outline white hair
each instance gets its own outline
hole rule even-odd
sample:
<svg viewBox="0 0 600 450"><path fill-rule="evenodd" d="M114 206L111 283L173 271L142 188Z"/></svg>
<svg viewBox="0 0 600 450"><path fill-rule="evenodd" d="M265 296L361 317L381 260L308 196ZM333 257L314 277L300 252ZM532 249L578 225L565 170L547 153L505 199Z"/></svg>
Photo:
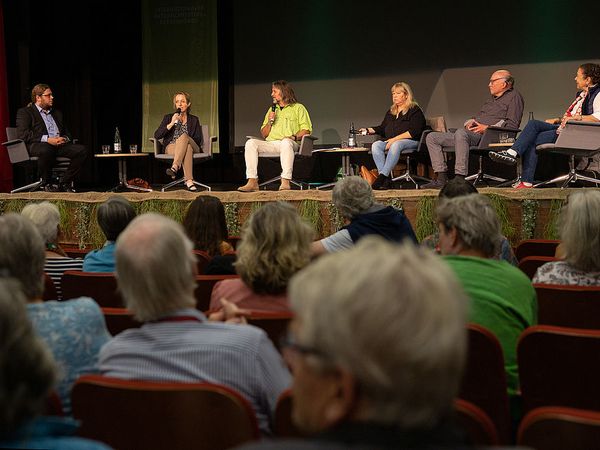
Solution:
<svg viewBox="0 0 600 450"><path fill-rule="evenodd" d="M116 275L119 287L127 307L132 310L136 318L141 321L154 320L162 316L180 309L195 307L196 302L194 298L196 266L192 243L186 235L181 225L166 217L155 213L147 213L134 219L119 236L116 242Z"/></svg>
<svg viewBox="0 0 600 450"><path fill-rule="evenodd" d="M58 227L60 223L60 214L57 206L47 201L44 201L39 203L30 203L24 207L21 213L23 215L32 221L37 228L45 243L55 243L58 235Z"/></svg>
<svg viewBox="0 0 600 450"><path fill-rule="evenodd" d="M373 192L367 181L360 177L356 176L349 176L338 181L335 186L332 193L332 201L343 217L347 219L351 219L359 214L363 213L373 206L375 202Z"/></svg>
<svg viewBox="0 0 600 450"><path fill-rule="evenodd" d="M390 243L377 236L369 236L362 239L353 249L324 256L292 278L289 290L292 307L299 323L298 342L316 349L327 358L315 356L307 361L326 371L329 362L346 368L355 378L368 411L360 411L371 421L409 428L433 426L450 409L459 386L466 353L466 323L467 301L462 289L451 270L439 257L408 243L401 245Z"/></svg>
<svg viewBox="0 0 600 450"><path fill-rule="evenodd" d="M600 192L596 190L587 189L570 194L561 214L560 225L560 234L566 253L566 261L576 268L585 271L600 271Z"/></svg>

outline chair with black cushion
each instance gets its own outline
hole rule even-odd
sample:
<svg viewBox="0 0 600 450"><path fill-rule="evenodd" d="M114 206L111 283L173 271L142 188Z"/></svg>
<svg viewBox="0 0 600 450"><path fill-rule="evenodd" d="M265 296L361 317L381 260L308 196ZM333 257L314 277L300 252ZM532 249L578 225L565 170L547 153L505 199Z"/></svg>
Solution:
<svg viewBox="0 0 600 450"><path fill-rule="evenodd" d="M470 402L460 399L455 399L454 404L454 413L453 417L455 425L464 432L470 444L476 446L492 446L500 443L496 427L490 418L482 409Z"/></svg>
<svg viewBox="0 0 600 450"><path fill-rule="evenodd" d="M225 386L208 383L185 383L123 380L95 375L86 375L77 380L71 393L73 416L82 423L78 435L101 441L116 449L202 449L213 450L228 449L259 438L259 431L255 413L249 402L237 392Z"/></svg>
<svg viewBox="0 0 600 450"><path fill-rule="evenodd" d="M585 329L591 329L600 330L600 287L561 285L533 284L537 294L538 310L538 324Z"/></svg>
<svg viewBox="0 0 600 450"><path fill-rule="evenodd" d="M295 152L294 163L312 157L314 142L318 138L312 135L303 135L300 144L298 151ZM265 153L259 153L258 158L266 158L272 160L280 160L280 153L271 153L267 152ZM264 187L268 185L281 180L281 176L279 175L259 184L259 188ZM289 182L302 190L303 186L302 182L293 179ZM254 136L245 136L249 139L265 140L263 138Z"/></svg>
<svg viewBox="0 0 600 450"><path fill-rule="evenodd" d="M518 264L519 269L527 275L532 280L538 268L545 264L549 262L557 261L558 259L552 256L529 256L520 260Z"/></svg>
<svg viewBox="0 0 600 450"><path fill-rule="evenodd" d="M63 299L70 299L85 296L93 298L101 307L109 307L120 308L124 307L122 298L117 288L117 281L114 273L89 272L77 271L65 271L61 282Z"/></svg>
<svg viewBox="0 0 600 450"><path fill-rule="evenodd" d="M217 140L217 136L210 136L207 124L202 126L203 145L200 152L196 153L193 153L193 164L204 162L212 159L213 145ZM166 162L171 167L174 159L174 155L164 153L165 146L163 144L162 140L158 140L154 138L150 138L150 140L153 144L154 148L154 155L156 160ZM186 180L182 177L163 186L160 192L164 192L170 188L179 185L184 185ZM207 185L194 180L194 184L199 187L206 189L207 191L211 191L211 187Z"/></svg>
<svg viewBox="0 0 600 450"><path fill-rule="evenodd" d="M585 176L578 172L575 158L581 158L585 159L592 158L600 153L600 123L569 120L559 135L555 143L543 144L536 147L536 152L541 153L546 152L567 155L569 158L569 173L534 185L534 187L538 187L556 183L562 183L561 189L566 187L571 183L579 181L583 181L595 183L596 187L600 187L600 179Z"/></svg>
<svg viewBox="0 0 600 450"><path fill-rule="evenodd" d="M554 257L556 252L556 247L560 244L560 240L534 239L527 239L519 242L515 250L515 255L518 261L528 256L547 256Z"/></svg>
<svg viewBox="0 0 600 450"><path fill-rule="evenodd" d="M478 145L470 147L469 153L478 156L478 172L465 178L467 181L471 181L474 186L481 182L482 182L489 186L488 180L499 182L507 182L506 179L485 173L483 169L484 159L495 147L491 147L489 145L500 144L500 134L506 134L507 137L514 140L517 134L521 130L505 127L489 126L484 133Z"/></svg>
<svg viewBox="0 0 600 450"><path fill-rule="evenodd" d="M497 338L487 329L475 324L468 324L468 357L458 397L471 403L483 410L495 425L500 443L508 443L511 435L511 429L509 413L509 405L503 351Z"/></svg>
<svg viewBox="0 0 600 450"><path fill-rule="evenodd" d="M518 444L540 450L589 450L599 448L600 440L600 412L553 406L537 408L531 411L523 418L520 425L517 440Z"/></svg>
<svg viewBox="0 0 600 450"><path fill-rule="evenodd" d="M518 341L517 352L520 383L524 413L543 406L560 406L600 411L600 357L600 330L589 330L541 325L536 325L525 330Z"/></svg>
<svg viewBox="0 0 600 450"><path fill-rule="evenodd" d="M199 311L204 312L208 311L210 307L210 302L213 288L216 283L222 280L239 278L239 275L196 275L196 282L195 297L197 302L196 307Z"/></svg>
<svg viewBox="0 0 600 450"><path fill-rule="evenodd" d="M13 127L7 127L6 132L8 141L1 144L7 148L9 159L12 165L23 163L27 166L26 169L28 174L37 169L38 156L30 156L26 145L23 140L18 138L17 129ZM65 157L57 157L55 166L52 169L52 175L58 183L70 165L70 159ZM16 193L26 191L34 191L40 187L43 183L43 179L39 178L36 181L12 190L11 193Z"/></svg>
<svg viewBox="0 0 600 450"><path fill-rule="evenodd" d="M446 132L447 130L445 120L443 116L426 118L427 128L423 133L420 138L417 148L403 151L400 158L405 160L406 168L405 173L398 177L392 178L392 182L402 181L411 182L415 185L415 189L419 189L419 185L415 179L425 182L432 181L428 178L411 173L411 157L417 158L421 155L427 155L427 149L425 141L426 136L431 132Z"/></svg>

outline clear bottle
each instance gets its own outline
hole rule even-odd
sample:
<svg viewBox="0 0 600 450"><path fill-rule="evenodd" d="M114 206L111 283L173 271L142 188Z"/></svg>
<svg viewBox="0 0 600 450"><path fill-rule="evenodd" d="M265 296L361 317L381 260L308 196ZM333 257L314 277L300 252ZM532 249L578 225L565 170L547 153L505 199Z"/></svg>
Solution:
<svg viewBox="0 0 600 450"><path fill-rule="evenodd" d="M357 145L356 141L356 137L357 131L354 126L354 124L352 121L351 126L351 127L349 131L348 142L348 146L349 148L353 148Z"/></svg>
<svg viewBox="0 0 600 450"><path fill-rule="evenodd" d="M534 120L534 114L532 110L530 113L529 111L529 117L528 121L530 121Z"/></svg>
<svg viewBox="0 0 600 450"><path fill-rule="evenodd" d="M122 146L120 134L118 127L116 127L114 139L114 153L121 153L122 149Z"/></svg>

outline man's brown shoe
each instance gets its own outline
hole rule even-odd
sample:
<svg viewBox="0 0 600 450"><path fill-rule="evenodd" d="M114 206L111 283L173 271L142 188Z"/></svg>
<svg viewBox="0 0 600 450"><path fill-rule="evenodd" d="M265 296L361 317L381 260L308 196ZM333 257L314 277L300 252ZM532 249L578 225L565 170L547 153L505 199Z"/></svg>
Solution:
<svg viewBox="0 0 600 450"><path fill-rule="evenodd" d="M248 181L245 185L238 188L238 191L243 192L254 192L259 190L258 180L256 179L248 179Z"/></svg>

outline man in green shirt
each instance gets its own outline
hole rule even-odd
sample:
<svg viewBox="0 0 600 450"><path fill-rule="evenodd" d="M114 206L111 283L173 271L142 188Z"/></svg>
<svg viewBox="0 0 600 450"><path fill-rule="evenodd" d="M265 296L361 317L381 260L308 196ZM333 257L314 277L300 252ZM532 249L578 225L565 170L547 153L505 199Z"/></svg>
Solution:
<svg viewBox="0 0 600 450"><path fill-rule="evenodd" d="M537 323L537 303L536 294L530 280L522 271L503 260L493 259L501 242L501 228L496 212L487 198L479 193L443 200L437 208L440 251L462 284L465 291L471 300L469 320L490 330L498 339L503 349L509 396L514 397L518 391L519 385L516 353L518 339L523 330Z"/></svg>
<svg viewBox="0 0 600 450"><path fill-rule="evenodd" d="M285 80L273 81L271 96L273 100L273 106L266 112L261 129L261 135L266 140L250 139L245 143L245 158L247 183L237 189L242 192L248 192L257 191L259 187L257 170L259 153L268 153L279 154L282 168L280 190L291 190L290 182L293 168L294 154L299 148L299 144L303 136L312 133L312 125L308 112L304 106L297 101L294 91Z"/></svg>

